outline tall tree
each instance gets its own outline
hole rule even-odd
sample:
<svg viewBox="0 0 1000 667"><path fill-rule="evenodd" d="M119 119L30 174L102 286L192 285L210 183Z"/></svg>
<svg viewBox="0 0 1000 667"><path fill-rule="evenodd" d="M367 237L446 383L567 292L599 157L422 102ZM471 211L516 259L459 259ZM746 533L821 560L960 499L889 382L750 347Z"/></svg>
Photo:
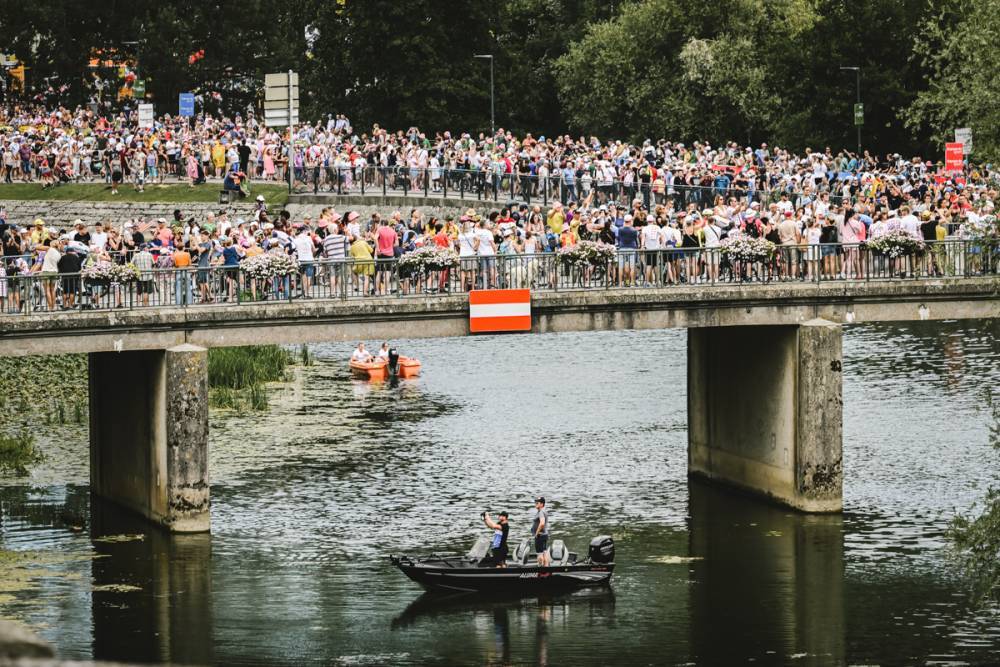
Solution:
<svg viewBox="0 0 1000 667"><path fill-rule="evenodd" d="M1000 84L1000 14L993 3L964 0L941 0L928 12L914 41L915 57L929 78L929 86L918 95L912 105L902 114L910 128L932 140L939 155L945 141L953 141L953 130L958 127L970 127L973 131L975 156L996 161L1000 156L1000 107L993 101Z"/></svg>

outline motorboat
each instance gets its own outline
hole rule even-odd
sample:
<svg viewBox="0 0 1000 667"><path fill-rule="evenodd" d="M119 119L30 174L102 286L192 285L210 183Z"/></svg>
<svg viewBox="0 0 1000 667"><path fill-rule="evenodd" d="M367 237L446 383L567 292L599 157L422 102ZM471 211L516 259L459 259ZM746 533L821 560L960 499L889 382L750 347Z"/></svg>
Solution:
<svg viewBox="0 0 1000 667"><path fill-rule="evenodd" d="M376 358L366 362L350 360L349 365L352 375L360 379L372 381L385 381L388 377L388 362L384 359Z"/></svg>
<svg viewBox="0 0 1000 667"><path fill-rule="evenodd" d="M590 542L588 556L582 560L577 553L569 551L562 540L554 540L549 549L550 565L542 567L537 564L537 553L533 553L532 542L526 539L518 545L504 567L498 567L488 558L490 539L483 536L466 555L432 554L422 557L400 556L390 555L390 561L407 576L428 590L461 591L483 591L507 593L535 593L609 584L614 568L614 543L611 536L597 536Z"/></svg>
<svg viewBox="0 0 1000 667"><path fill-rule="evenodd" d="M381 357L375 357L365 362L357 361L352 359L349 363L350 370L354 376L360 379L372 381L383 381L393 377L404 379L415 377L419 375L421 368L421 362L417 359L399 355L395 349L390 349L387 358Z"/></svg>

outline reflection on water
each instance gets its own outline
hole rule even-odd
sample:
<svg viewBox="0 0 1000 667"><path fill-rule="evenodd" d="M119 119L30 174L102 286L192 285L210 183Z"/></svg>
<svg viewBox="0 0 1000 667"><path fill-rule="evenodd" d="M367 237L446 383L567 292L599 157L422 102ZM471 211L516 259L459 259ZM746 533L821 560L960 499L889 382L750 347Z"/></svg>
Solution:
<svg viewBox="0 0 1000 667"><path fill-rule="evenodd" d="M841 516L794 514L779 507L746 501L739 495L692 479L690 485L690 554L697 559L690 564L691 616L707 622L691 624L692 660L701 664L724 664L743 658L781 662L809 657L819 663L843 664L846 657L843 528ZM720 641L719 628L727 628L724 641Z"/></svg>
<svg viewBox="0 0 1000 667"><path fill-rule="evenodd" d="M168 662L180 664L210 664L213 660L212 587L210 569L206 565L211 562L211 538L209 534L175 535L149 528L144 521L101 500L95 498L92 504L90 534L94 545L92 609L94 621L94 654L106 660Z"/></svg>
<svg viewBox="0 0 1000 667"><path fill-rule="evenodd" d="M995 322L850 328L845 340L845 514L837 517L803 516L686 480L685 333L676 331L510 336L400 342L401 347L424 361L422 378L375 386L350 379L345 362L351 346L317 346L315 366L297 369L295 381L274 388L268 415L212 414L213 535L169 537L102 504L91 507L87 490L86 432L57 435L59 459L40 467L31 483L0 488L0 545L9 550L57 554L7 603L0 596L0 616L14 616L38 628L65 657L223 664L726 664L738 662L817 664L947 661L1000 662L1000 623L995 613L971 613L944 559L944 530L954 510L974 503L994 475L987 467L987 415L980 410L983 387L1000 385L1000 346ZM464 551L481 531L481 510L510 510L514 543L528 534L530 497L539 492L551 499L554 530L577 552L601 532L615 535L619 562L611 591L585 591L552 599L427 598L384 559L390 551Z"/></svg>

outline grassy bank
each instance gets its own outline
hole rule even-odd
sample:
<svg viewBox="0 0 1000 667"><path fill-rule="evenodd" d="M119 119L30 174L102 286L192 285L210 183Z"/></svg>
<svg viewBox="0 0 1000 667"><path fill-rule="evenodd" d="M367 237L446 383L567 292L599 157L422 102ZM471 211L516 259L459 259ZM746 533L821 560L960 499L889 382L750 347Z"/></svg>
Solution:
<svg viewBox="0 0 1000 667"><path fill-rule="evenodd" d="M103 183L68 184L44 189L37 183L16 183L12 184L0 184L0 200L44 201L118 202L183 203L217 203L221 185L217 183L205 184L193 187L183 184L147 185L143 193L136 192L134 188L126 184L120 187L118 195L111 195L110 186ZM255 184L251 186L252 196L263 195L267 200L269 207L282 206L286 203L288 198L287 187L279 184ZM243 201L253 201L251 197Z"/></svg>

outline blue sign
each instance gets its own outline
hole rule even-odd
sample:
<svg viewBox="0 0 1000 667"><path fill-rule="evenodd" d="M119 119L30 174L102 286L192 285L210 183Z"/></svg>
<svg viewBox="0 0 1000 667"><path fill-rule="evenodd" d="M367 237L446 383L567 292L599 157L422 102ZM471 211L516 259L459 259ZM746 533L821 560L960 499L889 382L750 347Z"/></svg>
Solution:
<svg viewBox="0 0 1000 667"><path fill-rule="evenodd" d="M193 117L195 114L195 105L194 94L190 93L181 93L179 96L179 115L183 117Z"/></svg>

